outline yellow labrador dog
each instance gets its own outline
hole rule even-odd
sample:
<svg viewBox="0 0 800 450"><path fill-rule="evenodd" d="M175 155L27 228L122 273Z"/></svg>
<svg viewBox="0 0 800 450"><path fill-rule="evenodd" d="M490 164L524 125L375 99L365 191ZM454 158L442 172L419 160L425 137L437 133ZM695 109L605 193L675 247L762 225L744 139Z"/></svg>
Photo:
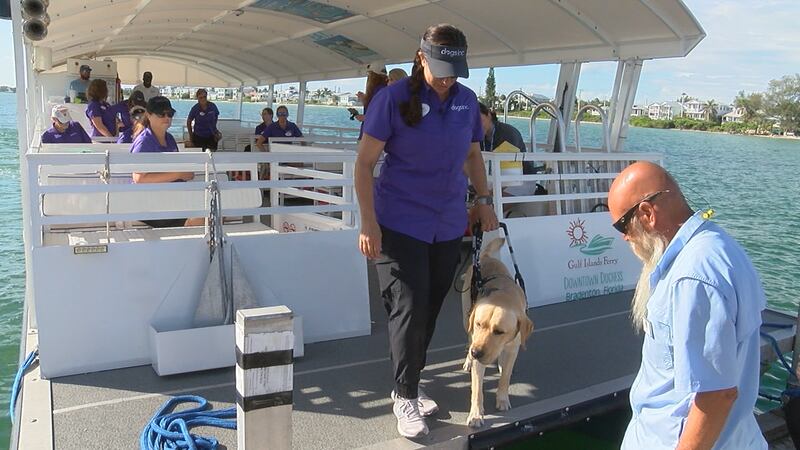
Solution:
<svg viewBox="0 0 800 450"><path fill-rule="evenodd" d="M519 351L533 330L533 324L526 314L527 304L524 292L515 282L506 266L497 258L497 254L506 241L502 238L496 238L483 248L480 256L481 272L484 283L473 308L471 302L469 290L462 294L462 307L470 344L464 366L464 371L471 371L471 404L467 422L468 427L479 427L483 425L484 410L483 405L483 381L486 365L497 361L500 372L496 401L496 409L502 412L511 408L508 392L512 370ZM470 266L464 276L464 286L470 286L472 278L472 267Z"/></svg>

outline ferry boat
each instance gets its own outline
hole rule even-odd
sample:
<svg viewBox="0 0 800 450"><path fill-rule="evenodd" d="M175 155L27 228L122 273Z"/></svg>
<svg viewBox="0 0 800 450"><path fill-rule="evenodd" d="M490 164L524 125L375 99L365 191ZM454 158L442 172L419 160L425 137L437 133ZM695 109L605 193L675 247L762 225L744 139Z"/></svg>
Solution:
<svg viewBox="0 0 800 450"><path fill-rule="evenodd" d="M627 404L627 393L639 364L641 340L629 325L630 299L640 266L613 229L604 206L610 181L627 165L640 159L665 164L655 144L652 153L625 152L628 121L643 64L652 59L687 56L706 34L681 0L390 1L376 0L124 0L10 1L15 51L25 251L26 287L20 361L38 349L38 362L25 372L14 418L11 449L134 448L154 412L171 396L196 393L221 408L237 404L235 325L204 322L199 315L211 278L231 278L249 298L237 308L287 306L294 318L291 427L276 428L270 441L249 444L251 448L267 448L286 437L294 448L488 448L539 435ZM432 433L417 442L397 437L389 396L390 381L385 322L373 270L357 248L358 206L352 189L357 132L303 121L307 82L363 76L368 62L405 63L411 58L427 25L451 22L467 34L471 68L560 64L555 99L537 106L531 120L532 131L539 110L550 116L548 139L537 143L533 132L527 153L484 153L498 215L514 210L506 219L526 285L535 331L512 376L511 411L494 413L488 406L486 424L476 431L465 426L469 405L469 374L460 371L467 347L458 292L452 291L441 314L422 379L442 409L429 423ZM142 71L155 73L155 84L238 88L299 82L297 121L306 137L270 143L269 152L241 152L252 140L253 123L241 117L221 121L221 151L206 154L186 147L173 154L128 154L129 146L98 142L91 144L41 144L39 137L48 126L51 104L64 102L65 88L84 63L110 84L135 84ZM573 128L572 117L581 68L596 60L617 62L609 110L601 112L602 144L593 148L580 144L580 109ZM186 183L132 184L133 171L193 171L196 179ZM792 347L794 317L766 310L764 321L787 325L771 332L784 353ZM205 226L153 230L141 220L208 216ZM541 173L515 174L501 170L501 162L534 161ZM235 430L202 428L230 449L238 444ZM767 364L777 356L765 340L762 360ZM73 118L83 118L82 104L70 103ZM228 173L249 172L249 181L232 180ZM539 183L548 191L543 195L523 191ZM490 370L486 387L495 389L496 378ZM524 189L510 196L508 186ZM264 167L270 179L258 179Z"/></svg>

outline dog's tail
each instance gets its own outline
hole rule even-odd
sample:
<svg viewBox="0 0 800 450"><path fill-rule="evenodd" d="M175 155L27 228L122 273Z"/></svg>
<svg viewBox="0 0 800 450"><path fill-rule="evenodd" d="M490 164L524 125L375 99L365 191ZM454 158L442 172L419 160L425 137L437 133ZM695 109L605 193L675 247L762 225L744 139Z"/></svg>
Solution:
<svg viewBox="0 0 800 450"><path fill-rule="evenodd" d="M505 243L505 238L498 237L494 239L484 246L481 252L481 258L488 256L496 255Z"/></svg>

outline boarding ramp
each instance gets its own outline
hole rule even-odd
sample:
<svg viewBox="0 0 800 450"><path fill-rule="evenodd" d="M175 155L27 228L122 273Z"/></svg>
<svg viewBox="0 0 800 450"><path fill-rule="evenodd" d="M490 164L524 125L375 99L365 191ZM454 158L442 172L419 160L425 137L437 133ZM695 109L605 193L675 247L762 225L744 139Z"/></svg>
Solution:
<svg viewBox="0 0 800 450"><path fill-rule="evenodd" d="M272 152L238 153L210 153L188 152L145 154L114 153L32 153L26 154L31 205L32 280L37 293L35 318L41 330L39 338L42 372L46 377L148 364L154 359L147 326L157 322L182 323L189 319L209 265L208 226L151 229L128 224L144 220L208 217L208 184L213 179L221 191L221 216L244 219L223 227L228 246L236 251L243 272L263 306L286 304L302 318L305 343L369 334L370 322L366 283L366 262L357 248L356 210L352 177L355 153L336 149L283 150L279 143ZM195 172L195 180L183 183L134 184L127 181L132 172ZM231 171L249 171L253 181L229 181L223 175ZM269 167L270 180L259 180L255 175L258 164ZM335 170L308 169L315 164L336 165ZM105 224L96 229L84 229L85 224ZM69 176L78 178L64 183Z"/></svg>

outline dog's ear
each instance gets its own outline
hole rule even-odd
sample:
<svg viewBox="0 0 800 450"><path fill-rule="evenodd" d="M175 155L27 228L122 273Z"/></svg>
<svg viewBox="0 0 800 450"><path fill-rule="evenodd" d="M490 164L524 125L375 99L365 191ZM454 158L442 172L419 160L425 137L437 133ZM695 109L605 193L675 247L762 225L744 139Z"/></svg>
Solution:
<svg viewBox="0 0 800 450"><path fill-rule="evenodd" d="M481 257L494 255L498 253L505 243L505 238L500 238L498 237L489 242L487 245L485 245L481 253Z"/></svg>
<svg viewBox="0 0 800 450"><path fill-rule="evenodd" d="M527 316L526 314L518 318L518 333L520 334L520 338L521 346L523 350L526 348L525 342L529 337L533 330L533 324L531 320Z"/></svg>
<svg viewBox="0 0 800 450"><path fill-rule="evenodd" d="M467 331L469 336L471 336L473 331L473 324L476 308L477 307L473 306L470 312L469 317L467 323L468 323L468 327Z"/></svg>

